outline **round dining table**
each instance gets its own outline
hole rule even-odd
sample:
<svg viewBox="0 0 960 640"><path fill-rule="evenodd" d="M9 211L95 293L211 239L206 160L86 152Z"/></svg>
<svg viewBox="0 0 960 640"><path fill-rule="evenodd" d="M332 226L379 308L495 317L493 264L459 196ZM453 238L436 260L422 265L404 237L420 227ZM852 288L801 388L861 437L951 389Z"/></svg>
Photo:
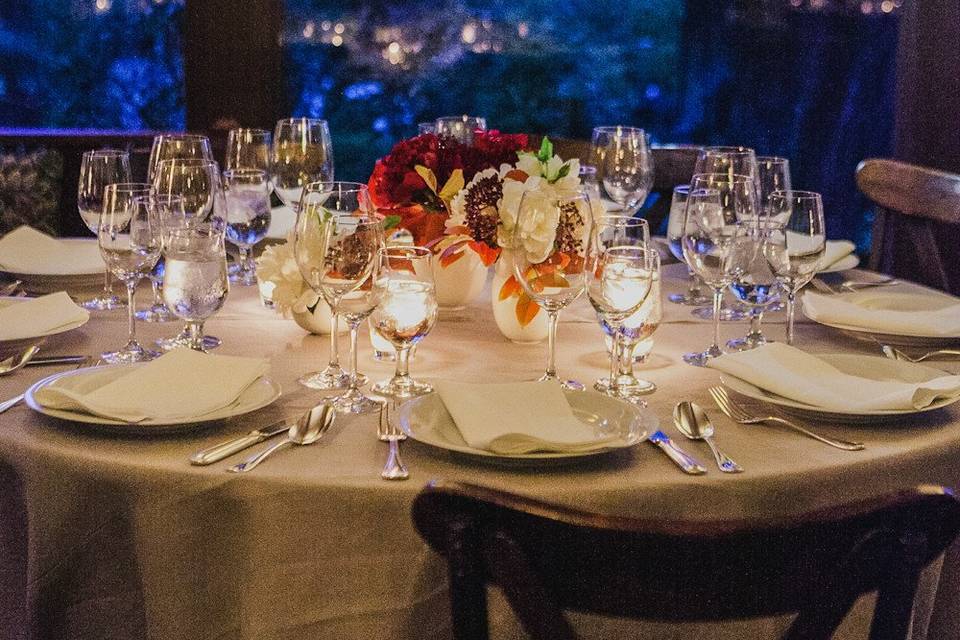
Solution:
<svg viewBox="0 0 960 640"><path fill-rule="evenodd" d="M21 403L0 416L0 638L166 639L449 638L446 565L418 536L410 520L411 502L431 479L466 481L606 514L678 520L757 519L799 513L928 483L955 486L960 478L960 404L897 422L862 425L808 423L823 433L867 444L863 451L842 451L778 426L734 424L717 410L707 391L721 376L714 370L685 365L681 354L707 346L712 327L665 297L686 285L683 266L664 266L664 321L654 335L654 350L637 372L657 385L645 410L656 416L663 430L710 469L704 476L686 475L651 442L566 464L497 465L407 439L401 449L411 477L402 483L380 478L388 446L376 438L377 415L340 415L319 443L282 452L247 474L225 472L241 455L204 467L188 464L190 453L246 431L298 416L321 400L322 393L299 386L297 377L326 364L329 337L308 334L291 320L262 305L256 287L233 286L226 305L205 327L223 341L216 353L266 358L283 394L272 406L181 434L146 436L109 432L40 415ZM443 312L431 333L419 344L411 368L415 377L481 382L523 381L539 377L546 359L546 344L513 344L495 328L488 290L464 311ZM960 550L954 547L925 573L914 609L913 639L960 638ZM778 619L682 626L577 615L572 617L582 637L713 638L775 637L787 621ZM608 369L602 334L588 302L581 298L561 314L556 358L561 375L590 385ZM96 355L126 341L124 311L95 313L85 326L47 340L42 353ZM672 425L672 408L681 400L697 401L714 419L717 443L745 469L741 474L720 473L704 443L686 440ZM879 356L878 346L800 318L796 345L815 353L848 352ZM0 400L24 392L33 382L66 368L31 367L0 378ZM493 637L524 637L503 598L491 594ZM375 361L366 335L360 337L359 368L374 382L390 376L393 363ZM869 597L858 604L837 637L865 637L872 605ZM178 323L137 324L143 342L175 333ZM784 339L783 313L769 315L763 326L772 340ZM724 340L744 334L745 322L723 323ZM960 363L938 362L934 365L957 373ZM345 334L340 359L347 363Z"/></svg>

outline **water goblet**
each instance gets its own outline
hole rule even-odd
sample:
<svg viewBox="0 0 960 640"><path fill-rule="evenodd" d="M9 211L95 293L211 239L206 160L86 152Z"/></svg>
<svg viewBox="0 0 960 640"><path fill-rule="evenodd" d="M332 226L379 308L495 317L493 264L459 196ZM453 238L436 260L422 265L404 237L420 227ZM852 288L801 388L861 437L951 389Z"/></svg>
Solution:
<svg viewBox="0 0 960 640"><path fill-rule="evenodd" d="M374 283L379 302L371 317L371 322L377 334L389 341L396 351L396 368L394 376L389 380L377 384L371 389L377 393L405 399L433 392L432 385L412 379L409 373L409 362L411 350L428 334L437 320L438 310L431 260L432 251L424 247L411 247L395 246L381 249L379 253L379 271Z"/></svg>
<svg viewBox="0 0 960 640"><path fill-rule="evenodd" d="M272 178L274 190L287 207L296 212L300 205L304 188L311 182L332 182L334 178L334 167L332 143L328 124L326 120L307 118L290 118L280 120L276 123L272 151Z"/></svg>
<svg viewBox="0 0 960 640"><path fill-rule="evenodd" d="M352 373L348 374L340 367L338 356L338 319L341 311L350 311L354 320L344 317L351 325L351 342L355 345L356 325L373 310L364 308L372 299L372 283L368 282L376 265L376 251L384 244L382 218L376 214L366 187L357 183L333 182L315 182L305 187L295 230L295 258L304 281L330 306L332 315L329 362L324 370L306 374L299 379L300 384L315 389L352 389L340 405L362 408L373 408L369 403L361 400L357 388L363 384L366 378L357 372L355 348L351 358ZM347 294L361 292L347 299Z"/></svg>
<svg viewBox="0 0 960 640"><path fill-rule="evenodd" d="M162 298L162 284L165 262L162 253L148 276L151 284L153 300L149 308L136 312L136 318L141 321L150 322L167 322L177 317L164 305ZM184 218L182 198L176 195L170 196L157 195L151 197L149 201L150 206L154 207L157 227L162 230L163 221L171 216Z"/></svg>
<svg viewBox="0 0 960 640"><path fill-rule="evenodd" d="M485 118L481 117L464 115L460 116L444 117L435 119L434 126L434 133L439 137L448 137L467 145L471 145L476 131L486 131L487 127Z"/></svg>
<svg viewBox="0 0 960 640"><path fill-rule="evenodd" d="M106 189L104 208L98 227L98 241L101 254L110 271L125 284L127 293L128 321L128 340L126 345L117 351L102 353L101 358L108 363L131 363L151 360L160 354L144 349L136 340L135 292L138 281L150 271L158 259L161 251L161 239L155 210L148 195L134 195L138 192L122 184L111 184Z"/></svg>
<svg viewBox="0 0 960 640"><path fill-rule="evenodd" d="M668 245L671 253L679 262L684 262L681 240L684 229L685 211L690 188L689 184L675 186L673 190L671 204L668 217L667 234ZM691 268L687 264L688 279L689 285L686 293L672 294L668 296L668 301L681 305L701 307L710 303L710 299L703 295L700 281Z"/></svg>
<svg viewBox="0 0 960 640"><path fill-rule="evenodd" d="M756 158L757 178L759 189L758 194L760 202L760 211L769 216L769 196L776 191L792 191L791 178L788 158L769 156L760 156Z"/></svg>
<svg viewBox="0 0 960 640"><path fill-rule="evenodd" d="M271 169L272 143L272 134L269 130L254 128L236 128L229 131L227 141L227 147L224 166L224 170L232 170L243 169L264 171L269 180Z"/></svg>
<svg viewBox="0 0 960 640"><path fill-rule="evenodd" d="M750 308L750 330L746 336L728 341L727 347L736 351L742 351L755 348L768 342L761 329L763 312L779 301L779 286L762 249L767 235L783 225L762 217L759 222L747 221L738 223L730 253L730 264L737 274L729 286L735 297Z"/></svg>
<svg viewBox="0 0 960 640"><path fill-rule="evenodd" d="M695 162L693 175L704 174L722 174L732 178L736 175L750 176L754 181L754 195L757 199L757 206L761 207L762 203L760 199L760 186L757 159L754 149L741 146L713 146L701 149Z"/></svg>
<svg viewBox="0 0 960 640"><path fill-rule="evenodd" d="M131 184L131 175L128 152L106 149L85 152L82 155L77 200L79 213L84 223L92 233L97 234L100 217L104 209L104 196L107 186L111 184ZM119 298L113 294L112 288L111 271L105 268L103 289L100 295L80 304L88 310L110 310L124 306Z"/></svg>
<svg viewBox="0 0 960 640"><path fill-rule="evenodd" d="M231 282L246 286L257 285L256 268L252 253L252 247L265 238L271 220L270 197L271 189L267 173L258 169L234 169L223 172L225 199L227 212L226 231L226 239L237 246L240 252L239 266L230 276Z"/></svg>
<svg viewBox="0 0 960 640"><path fill-rule="evenodd" d="M795 191L776 191L770 195L770 228L762 248L771 269L779 284L787 294L787 344L792 346L794 338L794 322L797 292L814 277L826 247L826 230L820 193L793 190Z"/></svg>
<svg viewBox="0 0 960 640"><path fill-rule="evenodd" d="M607 198L618 204L628 216L635 214L642 206L653 186L654 174L654 163L648 136L643 129L621 126L595 127L592 132L591 153L591 165L596 168L598 182Z"/></svg>
<svg viewBox="0 0 960 640"><path fill-rule="evenodd" d="M538 381L560 381L555 364L557 322L560 311L582 294L585 286L585 262L588 231L592 216L589 198L583 191L569 194L546 191L527 191L521 198L516 223L512 231L509 250L512 261L513 274L531 303L539 305L548 315L548 359L544 374ZM568 379L562 384L567 389L582 390L583 384Z"/></svg>
<svg viewBox="0 0 960 640"><path fill-rule="evenodd" d="M213 161L213 155L211 143L207 136L192 134L162 134L154 137L148 162L148 170L147 181L152 184L155 182L157 169L162 161L176 159L195 159Z"/></svg>

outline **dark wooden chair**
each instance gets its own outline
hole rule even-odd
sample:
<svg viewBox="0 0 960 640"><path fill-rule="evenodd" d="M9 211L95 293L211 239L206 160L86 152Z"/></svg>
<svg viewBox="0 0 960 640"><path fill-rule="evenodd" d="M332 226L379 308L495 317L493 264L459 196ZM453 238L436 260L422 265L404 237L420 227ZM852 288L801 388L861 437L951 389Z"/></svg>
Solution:
<svg viewBox="0 0 960 640"><path fill-rule="evenodd" d="M858 189L877 206L873 229L870 268L915 281L960 295L960 249L956 240L960 232L960 175L940 171L887 159L868 159L859 164L856 175Z"/></svg>
<svg viewBox="0 0 960 640"><path fill-rule="evenodd" d="M960 503L947 489L928 487L786 519L750 523L727 520L701 523L642 520L600 516L478 486L435 481L417 496L411 512L419 534L448 561L454 636L458 640L488 639L486 584L499 585L527 633L536 640L563 640L577 638L562 610L672 622L706 622L798 613L783 639L828 639L861 593L879 590L870 636L872 640L902 639L907 635L919 573L951 543L960 528Z"/></svg>

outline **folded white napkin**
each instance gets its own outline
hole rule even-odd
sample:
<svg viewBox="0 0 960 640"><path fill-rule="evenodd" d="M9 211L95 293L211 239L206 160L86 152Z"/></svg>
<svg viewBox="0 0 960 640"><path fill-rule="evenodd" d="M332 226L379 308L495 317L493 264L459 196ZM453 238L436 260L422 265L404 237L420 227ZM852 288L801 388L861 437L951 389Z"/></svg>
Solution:
<svg viewBox="0 0 960 640"><path fill-rule="evenodd" d="M434 387L467 444L474 448L487 450L504 455L517 455L539 451L552 452L586 452L607 447L620 441L619 437L596 438L593 428L575 417L559 385L535 382L483 384L460 383L442 380L434 382Z"/></svg>
<svg viewBox="0 0 960 640"><path fill-rule="evenodd" d="M960 299L943 294L933 292L924 294L893 291L880 288L873 288L850 293L827 295L807 291L803 297L803 310L805 315L815 321L899 335L938 337L960 336Z"/></svg>
<svg viewBox="0 0 960 640"><path fill-rule="evenodd" d="M928 381L918 382L905 379L913 376L904 372L903 379L891 375L889 379L877 380L845 373L817 357L782 343L771 343L749 351L725 354L709 361L707 366L736 377L766 391L822 409L838 411L872 411L921 409L942 398L954 398L960 395L960 376L946 374Z"/></svg>
<svg viewBox="0 0 960 640"><path fill-rule="evenodd" d="M73 324L86 322L89 318L89 312L75 304L65 292L58 292L33 299L19 299L7 301L0 308L0 340L16 340L42 336Z"/></svg>
<svg viewBox="0 0 960 640"><path fill-rule="evenodd" d="M177 349L143 365L127 368L105 367L83 375L66 376L43 388L34 397L43 407L80 411L128 422L140 422L147 419L166 422L201 420L205 415L233 404L246 389L267 372L269 365L264 359L205 354L187 349Z"/></svg>
<svg viewBox="0 0 960 640"><path fill-rule="evenodd" d="M96 242L64 242L27 226L21 226L0 238L0 269L18 273L40 275L76 275L101 273L106 269Z"/></svg>
<svg viewBox="0 0 960 640"><path fill-rule="evenodd" d="M855 250L855 246L853 242L847 240L831 241L826 241L824 256L821 257L818 270L824 270L850 255Z"/></svg>

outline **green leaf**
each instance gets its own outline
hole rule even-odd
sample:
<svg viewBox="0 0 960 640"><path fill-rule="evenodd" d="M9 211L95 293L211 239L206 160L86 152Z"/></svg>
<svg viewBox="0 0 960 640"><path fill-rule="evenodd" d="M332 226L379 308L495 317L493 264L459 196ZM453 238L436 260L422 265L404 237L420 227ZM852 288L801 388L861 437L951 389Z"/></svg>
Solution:
<svg viewBox="0 0 960 640"><path fill-rule="evenodd" d="M553 147L552 143L547 136L543 137L539 152L537 156L540 161L544 163L549 161L553 156Z"/></svg>
<svg viewBox="0 0 960 640"><path fill-rule="evenodd" d="M398 226L402 220L401 216L397 215L389 215L384 218L384 230L387 231L392 229Z"/></svg>
<svg viewBox="0 0 960 640"><path fill-rule="evenodd" d="M570 171L570 167L569 163L564 163L561 168L560 168L554 181L560 180L568 175Z"/></svg>

